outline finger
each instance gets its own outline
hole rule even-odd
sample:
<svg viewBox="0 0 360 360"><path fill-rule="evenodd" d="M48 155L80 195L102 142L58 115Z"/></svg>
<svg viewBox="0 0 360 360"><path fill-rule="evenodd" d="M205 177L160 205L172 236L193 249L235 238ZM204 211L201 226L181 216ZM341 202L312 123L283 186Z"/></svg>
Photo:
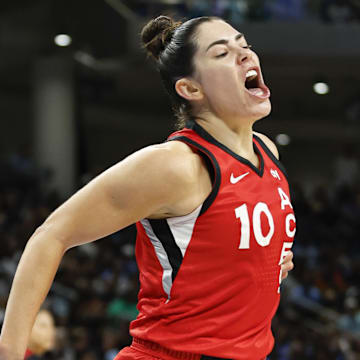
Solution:
<svg viewBox="0 0 360 360"><path fill-rule="evenodd" d="M294 252L290 251L289 252L284 258L281 265L281 281L286 278L288 277L288 272L292 270L294 268L294 264L292 260L293 258L293 253Z"/></svg>
<svg viewBox="0 0 360 360"><path fill-rule="evenodd" d="M293 253L294 252L290 251L289 252L284 258L282 264L287 263L285 262L290 262L293 258Z"/></svg>
<svg viewBox="0 0 360 360"><path fill-rule="evenodd" d="M281 280L283 280L288 277L288 272L286 271L284 272L282 272Z"/></svg>
<svg viewBox="0 0 360 360"><path fill-rule="evenodd" d="M284 265L282 265L281 270L281 280L286 279L284 278L288 277L289 270L290 272L294 267L294 266L293 262L289 262L291 263L288 263Z"/></svg>
<svg viewBox="0 0 360 360"><path fill-rule="evenodd" d="M288 261L290 262L283 263L281 266L282 271L289 271L293 269L294 267L294 263L292 261Z"/></svg>

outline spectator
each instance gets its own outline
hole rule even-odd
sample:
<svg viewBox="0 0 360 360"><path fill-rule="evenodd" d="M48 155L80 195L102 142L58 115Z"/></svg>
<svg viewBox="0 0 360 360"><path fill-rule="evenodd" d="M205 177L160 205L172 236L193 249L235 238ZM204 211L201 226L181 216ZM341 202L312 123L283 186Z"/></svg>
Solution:
<svg viewBox="0 0 360 360"><path fill-rule="evenodd" d="M348 186L352 184L356 181L359 176L360 172L360 162L357 155L355 150L355 146L351 144L347 144L339 155L334 162L334 171L335 187Z"/></svg>
<svg viewBox="0 0 360 360"><path fill-rule="evenodd" d="M43 309L39 311L37 316L31 333L27 351L25 355L25 360L37 360L44 359L45 354L49 351L53 350L55 346L55 329L54 320L52 314L47 310Z"/></svg>

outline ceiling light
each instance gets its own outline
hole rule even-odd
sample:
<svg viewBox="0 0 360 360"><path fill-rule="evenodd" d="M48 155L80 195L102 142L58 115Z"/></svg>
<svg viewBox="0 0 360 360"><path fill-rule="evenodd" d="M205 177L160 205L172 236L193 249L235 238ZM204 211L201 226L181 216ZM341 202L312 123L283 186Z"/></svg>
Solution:
<svg viewBox="0 0 360 360"><path fill-rule="evenodd" d="M55 36L54 41L56 45L63 47L65 47L70 45L72 41L72 39L69 35L65 34L59 34Z"/></svg>
<svg viewBox="0 0 360 360"><path fill-rule="evenodd" d="M317 82L313 84L313 89L315 93L320 95L324 95L328 93L329 93L329 87L327 83L323 82Z"/></svg>
<svg viewBox="0 0 360 360"><path fill-rule="evenodd" d="M289 144L291 140L289 135L285 134L278 134L276 137L276 142L280 145L285 146Z"/></svg>

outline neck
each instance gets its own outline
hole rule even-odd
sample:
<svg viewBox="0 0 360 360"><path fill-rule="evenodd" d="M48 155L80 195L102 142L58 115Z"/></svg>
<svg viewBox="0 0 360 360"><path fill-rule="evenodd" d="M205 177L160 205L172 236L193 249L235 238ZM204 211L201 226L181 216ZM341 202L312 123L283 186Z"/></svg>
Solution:
<svg viewBox="0 0 360 360"><path fill-rule="evenodd" d="M214 116L200 116L202 115L196 117L196 122L218 141L226 146L235 153L253 162L257 162L257 157L254 151L253 144L253 130L252 128L253 122L234 123L230 124Z"/></svg>

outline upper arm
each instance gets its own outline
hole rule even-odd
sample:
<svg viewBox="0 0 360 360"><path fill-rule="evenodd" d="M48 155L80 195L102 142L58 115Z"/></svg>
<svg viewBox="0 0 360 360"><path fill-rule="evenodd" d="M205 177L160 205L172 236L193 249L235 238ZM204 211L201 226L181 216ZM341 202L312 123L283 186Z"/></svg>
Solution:
<svg viewBox="0 0 360 360"><path fill-rule="evenodd" d="M107 170L81 189L50 215L41 228L49 231L64 243L65 249L104 237L156 212L160 209L168 207L186 195L188 188L194 180L192 176L193 172L191 161L186 161L187 157L174 151L168 146L159 145L146 148L135 153Z"/></svg>
<svg viewBox="0 0 360 360"><path fill-rule="evenodd" d="M265 144L270 150L277 159L279 159L279 153L277 148L273 141L270 140L266 135L256 132L253 133L258 136Z"/></svg>

